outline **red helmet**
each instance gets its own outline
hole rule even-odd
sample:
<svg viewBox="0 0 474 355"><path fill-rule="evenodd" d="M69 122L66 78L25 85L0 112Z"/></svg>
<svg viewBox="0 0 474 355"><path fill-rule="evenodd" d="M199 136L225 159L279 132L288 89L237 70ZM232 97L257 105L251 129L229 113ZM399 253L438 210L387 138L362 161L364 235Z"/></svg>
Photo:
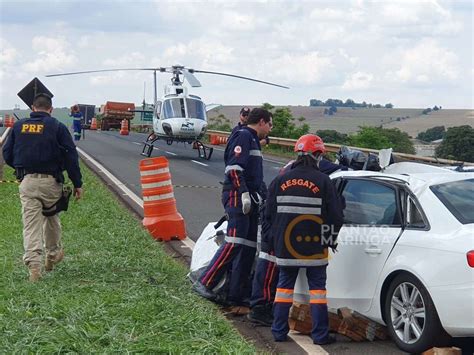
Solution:
<svg viewBox="0 0 474 355"><path fill-rule="evenodd" d="M326 151L323 140L319 136L312 134L307 134L300 137L297 141L295 145L294 151L296 152L309 153L313 154L318 153L324 154Z"/></svg>

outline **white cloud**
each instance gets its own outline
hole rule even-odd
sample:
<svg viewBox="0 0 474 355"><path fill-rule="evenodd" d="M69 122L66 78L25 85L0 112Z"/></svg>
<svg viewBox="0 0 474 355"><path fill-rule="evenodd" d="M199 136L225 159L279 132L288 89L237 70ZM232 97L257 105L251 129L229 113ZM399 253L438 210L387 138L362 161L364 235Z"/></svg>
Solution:
<svg viewBox="0 0 474 355"><path fill-rule="evenodd" d="M389 73L389 77L392 77L397 81L405 83L426 83L435 82L441 80L447 80L451 81L457 79L459 75L458 58L456 54L438 45L437 41L430 39L420 41L415 47L403 51L400 60L401 64L398 70L393 73Z"/></svg>
<svg viewBox="0 0 474 355"><path fill-rule="evenodd" d="M127 54L120 57L108 58L103 61L103 66L113 68L128 67L137 67L143 65L146 59L146 57L143 53L135 51L131 51L133 52Z"/></svg>
<svg viewBox="0 0 474 355"><path fill-rule="evenodd" d="M0 65L4 66L5 65L13 64L14 62L17 58L19 53L18 53L17 49L12 46L9 42L2 38L0 38Z"/></svg>
<svg viewBox="0 0 474 355"><path fill-rule="evenodd" d="M372 74L359 71L350 75L350 77L346 79L342 86L342 89L347 90L359 90L366 89L370 88L373 82L374 78Z"/></svg>
<svg viewBox="0 0 474 355"><path fill-rule="evenodd" d="M323 77L330 69L333 65L331 59L328 57L323 56L317 52L312 52L300 55L290 54L286 54L279 58L271 59L266 61L266 71L274 74L274 76L286 82L298 85L303 84L307 85L319 83Z"/></svg>
<svg viewBox="0 0 474 355"><path fill-rule="evenodd" d="M32 41L32 48L35 52L36 59L23 65L24 70L31 72L40 72L63 69L75 63L77 60L65 38L61 37L57 37L35 36Z"/></svg>

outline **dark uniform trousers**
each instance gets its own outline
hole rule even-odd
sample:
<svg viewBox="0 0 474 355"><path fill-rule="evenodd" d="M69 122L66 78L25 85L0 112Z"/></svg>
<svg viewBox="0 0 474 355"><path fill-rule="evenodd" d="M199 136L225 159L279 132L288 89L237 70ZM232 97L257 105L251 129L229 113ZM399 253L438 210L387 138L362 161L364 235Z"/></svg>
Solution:
<svg viewBox="0 0 474 355"><path fill-rule="evenodd" d="M258 225L258 209L252 202L252 208L249 214L245 215L234 210L228 212L229 217L225 242L219 249L202 275L200 280L203 285L212 290L220 281L225 274L229 272L230 279L227 300L230 303L236 305L242 305L245 298L251 296L246 293L248 280L255 257L256 249L256 241Z"/></svg>
<svg viewBox="0 0 474 355"><path fill-rule="evenodd" d="M326 294L326 273L327 265L322 266L316 266L306 267L306 273L309 285L310 301L312 320L312 327L311 336L314 342L323 342L327 341L329 328L328 313ZM280 274L274 304L274 321L272 325L272 333L276 341L285 340L289 330L288 319L290 307L292 306L293 299L294 287L300 267L286 267L280 266Z"/></svg>
<svg viewBox="0 0 474 355"><path fill-rule="evenodd" d="M275 256L265 253L261 253L258 258L252 286L252 293L250 303L251 308L258 305L269 305L273 304L275 296L277 283L279 275L279 268L275 262L276 261L267 260Z"/></svg>

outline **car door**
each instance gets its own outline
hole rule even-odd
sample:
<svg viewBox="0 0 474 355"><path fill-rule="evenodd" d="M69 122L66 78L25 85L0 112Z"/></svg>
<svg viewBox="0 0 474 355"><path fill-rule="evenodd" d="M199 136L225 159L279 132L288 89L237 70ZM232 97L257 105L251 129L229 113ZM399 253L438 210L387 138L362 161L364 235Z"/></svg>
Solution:
<svg viewBox="0 0 474 355"><path fill-rule="evenodd" d="M374 295L379 275L395 243L401 232L401 219L399 190L396 185L381 179L369 178L356 178L352 177L341 180L339 191L345 199L344 224L339 233L337 252L331 254L331 259L329 263L327 287L330 306L336 308L344 306L363 312L369 309Z"/></svg>

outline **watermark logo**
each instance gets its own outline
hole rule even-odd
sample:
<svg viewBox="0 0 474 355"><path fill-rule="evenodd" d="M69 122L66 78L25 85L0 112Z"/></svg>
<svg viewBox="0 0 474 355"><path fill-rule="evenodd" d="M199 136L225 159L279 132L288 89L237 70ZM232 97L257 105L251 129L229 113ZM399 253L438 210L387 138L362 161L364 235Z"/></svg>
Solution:
<svg viewBox="0 0 474 355"><path fill-rule="evenodd" d="M297 232L295 234L294 230L300 223L307 222L312 222L322 227L320 229L315 226L314 231L318 230L324 231L324 224L323 219L318 216L305 214L307 215L301 215L295 218L290 222L285 230L284 239L285 247L292 256L297 259L324 259L328 258L328 249L324 248L322 253L308 254L315 249L314 244L321 246L325 241L321 239L321 235L316 235L308 230L308 234L303 235ZM308 223L304 223L307 229Z"/></svg>

